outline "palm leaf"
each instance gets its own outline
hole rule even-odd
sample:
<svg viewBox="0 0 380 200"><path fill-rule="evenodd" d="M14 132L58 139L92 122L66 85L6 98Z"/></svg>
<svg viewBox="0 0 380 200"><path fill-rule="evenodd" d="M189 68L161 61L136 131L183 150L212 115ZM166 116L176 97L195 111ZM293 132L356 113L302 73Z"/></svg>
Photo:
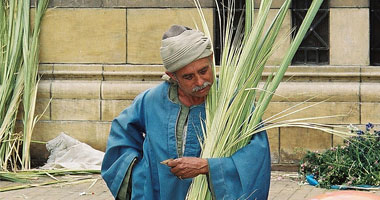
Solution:
<svg viewBox="0 0 380 200"><path fill-rule="evenodd" d="M220 74L218 84L213 85L207 98L206 105L206 122L201 157L206 158L224 157L229 156L247 144L253 134L270 127L261 128L261 122L263 115L271 99L283 77L295 53L303 39L323 0L314 0L299 30L281 64L277 71L267 79L259 94L256 90L250 88L259 88L259 83L262 79L262 74L266 63L270 56L277 49L275 43L279 33L281 26L288 11L291 1L285 0L282 6L266 31L264 31L264 26L267 22L268 16L272 2L271 0L262 0L256 17L254 17L253 0L246 0L245 29L243 32L243 26L239 25L235 34L235 38L232 38L232 27L233 3L230 1L227 23L224 38L223 52L221 58ZM207 181L205 176L197 176L193 181L188 193L187 199L211 199L211 195L208 189ZM311 125L299 122L292 122L294 126L301 127ZM313 125L318 129L323 129L322 125ZM207 29L207 25L203 24L204 29ZM275 124L272 126L278 126L281 124Z"/></svg>
<svg viewBox="0 0 380 200"><path fill-rule="evenodd" d="M0 162L1 168L5 171L9 169L16 171L20 166L24 169L30 168L29 149L31 138L31 133L36 122L34 115L38 83L37 72L38 74L39 52L38 41L42 16L47 8L48 0L41 0L37 1L34 27L31 35L30 26L30 1L16 0L6 0L0 2ZM21 99L24 107L24 115L23 120L24 128L23 135L21 138L19 133L15 133L16 116L18 111ZM21 143L23 145L21 157L19 154Z"/></svg>

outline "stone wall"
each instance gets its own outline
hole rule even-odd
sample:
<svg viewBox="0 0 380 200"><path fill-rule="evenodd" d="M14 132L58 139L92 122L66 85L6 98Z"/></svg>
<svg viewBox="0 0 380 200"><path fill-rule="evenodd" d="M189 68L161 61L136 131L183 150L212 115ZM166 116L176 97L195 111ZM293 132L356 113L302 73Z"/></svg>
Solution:
<svg viewBox="0 0 380 200"><path fill-rule="evenodd" d="M72 1L52 0L43 22L41 34L41 65L40 72L43 76L39 88L37 108L38 113L45 112L35 129L33 139L43 141L47 141L57 136L60 132L64 132L100 150L105 150L111 120L129 105L137 94L159 83L164 70L159 55L160 40L163 32L172 24L181 24L194 27L193 19L199 24L198 14L191 1L147 0L130 1L124 0L99 0L95 1L79 0ZM369 0L352 1L344 0L330 0L330 65L322 66L291 66L272 101L264 119L299 103L301 107L313 105L309 108L291 116L291 118L301 118L340 115L344 116L317 120L318 122L335 125L364 124L368 122L380 123L378 111L380 107L379 98L376 92L380 90L380 68L369 66ZM339 138L314 130L295 128L279 128L268 131L272 153L272 162L278 166L296 163L306 149L313 150L324 150L343 141ZM267 64L266 75L279 63L290 42L289 38ZM202 4L209 28L213 32L213 0L202 0ZM43 145L34 144L32 154L35 159L45 159L48 155ZM291 11L284 21L282 32L284 33L291 28ZM269 16L273 18L283 0L275 0Z"/></svg>

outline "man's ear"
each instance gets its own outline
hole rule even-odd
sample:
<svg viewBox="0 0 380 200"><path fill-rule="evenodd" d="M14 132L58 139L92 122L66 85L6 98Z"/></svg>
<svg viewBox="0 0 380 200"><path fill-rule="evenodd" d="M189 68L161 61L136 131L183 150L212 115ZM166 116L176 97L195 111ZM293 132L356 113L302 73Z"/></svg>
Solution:
<svg viewBox="0 0 380 200"><path fill-rule="evenodd" d="M170 72L166 71L165 73L173 80L178 81L174 73L172 72Z"/></svg>

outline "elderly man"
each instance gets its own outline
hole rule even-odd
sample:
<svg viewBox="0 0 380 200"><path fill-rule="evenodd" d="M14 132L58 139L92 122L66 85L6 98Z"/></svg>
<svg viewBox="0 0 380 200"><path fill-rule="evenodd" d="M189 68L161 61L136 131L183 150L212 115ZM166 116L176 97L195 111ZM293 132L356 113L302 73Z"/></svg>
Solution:
<svg viewBox="0 0 380 200"><path fill-rule="evenodd" d="M215 199L267 199L270 179L270 155L266 132L257 133L248 145L238 151L230 157L199 159L200 151L199 139L202 135L201 123L205 118L205 100L211 86L215 82L213 78L211 41L202 33L183 26L173 25L163 36L161 51L161 55L167 74L172 80L164 82L153 88L148 90L137 96L132 105L127 108L113 121L102 166L102 175L115 198L120 199L147 199L180 200L185 198L193 177L203 174L208 176L210 190ZM165 165L159 163L168 159L173 159Z"/></svg>

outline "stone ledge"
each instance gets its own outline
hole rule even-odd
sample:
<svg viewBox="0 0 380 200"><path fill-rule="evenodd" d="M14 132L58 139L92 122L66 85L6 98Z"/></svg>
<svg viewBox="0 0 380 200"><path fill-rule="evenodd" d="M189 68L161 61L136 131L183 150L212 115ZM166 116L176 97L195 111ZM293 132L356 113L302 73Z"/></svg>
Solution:
<svg viewBox="0 0 380 200"><path fill-rule="evenodd" d="M138 80L142 81L146 80L153 81L159 81L164 74L165 70L163 65L142 65L120 64L116 65L112 64L108 65L96 64L41 64L40 66L39 74L42 75L42 79L70 79L103 80ZM283 80L292 81L326 81L337 82L348 81L350 82L355 81L359 82L362 77L364 81L379 80L380 78L380 68L371 66L334 66L330 65L320 66L308 66L298 65L294 66L289 66ZM266 66L264 70L263 77L266 77L279 66Z"/></svg>
<svg viewBox="0 0 380 200"><path fill-rule="evenodd" d="M162 8L173 7L195 7L193 1L185 0L178 0L174 1L170 0L136 0L132 1L126 0L69 0L71 1L63 0L49 0L49 7L64 8L132 8L137 7L135 8L154 7ZM201 6L204 7L214 7L214 0L200 0ZM31 4L33 8L36 0L31 0Z"/></svg>
<svg viewBox="0 0 380 200"><path fill-rule="evenodd" d="M66 8L64 7L73 8L132 8L159 7L163 8L182 7L195 7L194 2L187 0L178 0L174 1L170 0L160 0L162 1L154 0L137 0L133 1L123 0L76 0L72 1L58 0L49 0L49 7ZM330 8L369 8L369 0L330 0ZM214 0L200 0L201 6L205 8L210 7L215 7ZM284 1L285 0L274 0L270 8L280 8ZM261 0L254 0L254 5L257 9L260 5ZM31 4L33 8L36 0L32 0Z"/></svg>
<svg viewBox="0 0 380 200"><path fill-rule="evenodd" d="M164 74L165 70L163 66L161 65L104 65L103 68L103 74L104 80L108 81L109 80L133 80L148 81L159 80L162 75Z"/></svg>
<svg viewBox="0 0 380 200"><path fill-rule="evenodd" d="M100 91L101 81L95 80L88 80L90 81L84 80L54 80L52 81L51 92L51 96L55 99L100 99Z"/></svg>
<svg viewBox="0 0 380 200"><path fill-rule="evenodd" d="M380 91L380 87L378 87L379 83L377 82L363 82L365 83L361 83L361 101L364 102L380 102L380 94L379 96Z"/></svg>
<svg viewBox="0 0 380 200"><path fill-rule="evenodd" d="M153 8L192 8L196 7L193 1L185 0L159 0L161 1L155 0L136 0L132 1L128 0L103 0L104 6L105 7L117 7L138 8L148 8L146 7ZM212 0L199 0L200 3L203 8L212 7L214 7L214 1Z"/></svg>
<svg viewBox="0 0 380 200"><path fill-rule="evenodd" d="M186 7L192 8L196 7L192 0L178 0L174 1L170 0L137 0L133 1L123 0L76 0L72 1L58 0L50 0L49 7L66 8L64 7L73 8L132 8L147 8L145 7L154 8L188 8ZM206 8L215 7L214 0L200 0L200 5L201 3L202 8ZM272 3L271 8L280 8L284 1L285 0L274 0ZM260 5L261 0L254 0L254 5L257 9ZM342 5L339 0L335 0L337 5ZM32 7L34 7L35 0L32 0L31 3ZM351 5L352 3L348 4Z"/></svg>
<svg viewBox="0 0 380 200"><path fill-rule="evenodd" d="M40 80L39 85L38 83L37 97L38 99L43 98L51 98L51 81L49 80Z"/></svg>
<svg viewBox="0 0 380 200"><path fill-rule="evenodd" d="M380 79L380 67L370 66L365 66L367 67L362 67L361 70L362 81L369 82L376 81L377 83Z"/></svg>
<svg viewBox="0 0 380 200"><path fill-rule="evenodd" d="M102 76L103 70L103 66L99 64L84 64L86 65L78 64L54 64L53 67L53 74L52 74L54 79L82 79L99 80L103 79L103 74Z"/></svg>

